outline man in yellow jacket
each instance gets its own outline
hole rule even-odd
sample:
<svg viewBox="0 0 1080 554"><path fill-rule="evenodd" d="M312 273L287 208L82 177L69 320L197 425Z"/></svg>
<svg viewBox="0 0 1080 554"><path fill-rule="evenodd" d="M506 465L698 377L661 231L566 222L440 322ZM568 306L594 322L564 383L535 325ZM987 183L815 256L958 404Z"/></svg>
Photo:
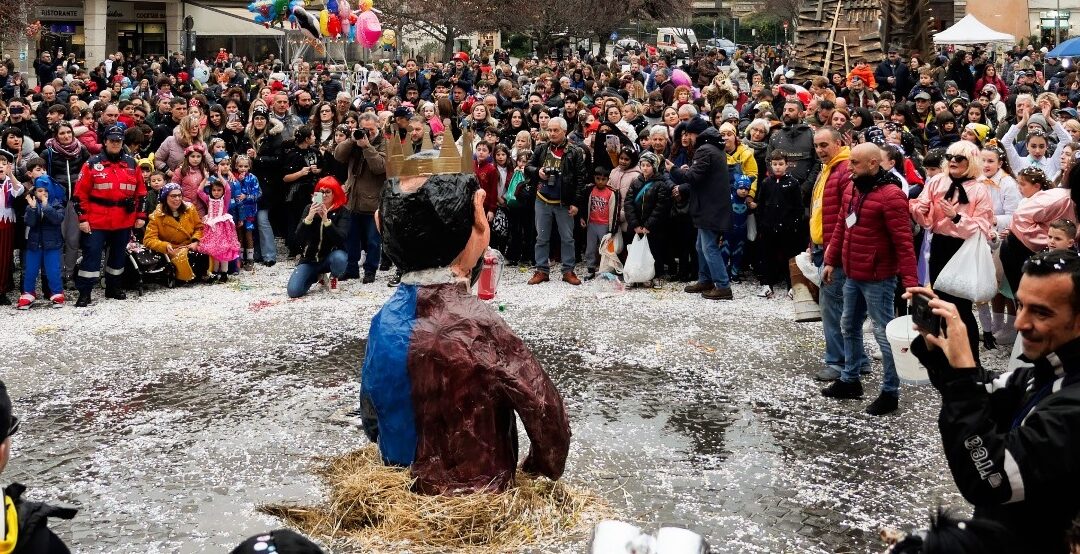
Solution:
<svg viewBox="0 0 1080 554"><path fill-rule="evenodd" d="M840 213L844 192L853 185L849 164L850 149L842 144L842 135L832 127L823 127L814 134L814 146L818 159L823 160L823 166L812 189L810 218L811 252L815 264L820 268L823 264L825 247L829 242L838 218L848 215ZM815 374L815 380L832 381L838 379L845 364L844 340L841 330L841 318L843 310L843 284L846 278L841 271L834 271L831 283L821 285L819 300L826 346L824 367ZM858 366L869 370L869 361L863 358ZM863 352L863 348L857 348L856 353Z"/></svg>

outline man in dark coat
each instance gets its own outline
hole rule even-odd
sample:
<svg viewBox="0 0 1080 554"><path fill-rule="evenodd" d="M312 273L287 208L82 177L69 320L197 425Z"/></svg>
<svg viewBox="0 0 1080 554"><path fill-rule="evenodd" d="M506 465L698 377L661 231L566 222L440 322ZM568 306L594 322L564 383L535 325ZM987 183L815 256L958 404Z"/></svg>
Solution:
<svg viewBox="0 0 1080 554"><path fill-rule="evenodd" d="M897 98L904 98L914 84L908 66L902 61L896 48L890 48L886 59L879 63L875 71L875 80L878 86L878 92L893 92Z"/></svg>
<svg viewBox="0 0 1080 554"><path fill-rule="evenodd" d="M704 298L729 300L733 298L728 275L721 253L721 242L724 232L729 231L731 219L731 187L726 158L718 130L698 116L687 121L685 130L694 146L691 166L674 167L669 160L667 166L676 185L671 192L677 203L689 203L689 213L698 233L696 245L699 269L697 283L687 286L684 290L688 293L701 293Z"/></svg>

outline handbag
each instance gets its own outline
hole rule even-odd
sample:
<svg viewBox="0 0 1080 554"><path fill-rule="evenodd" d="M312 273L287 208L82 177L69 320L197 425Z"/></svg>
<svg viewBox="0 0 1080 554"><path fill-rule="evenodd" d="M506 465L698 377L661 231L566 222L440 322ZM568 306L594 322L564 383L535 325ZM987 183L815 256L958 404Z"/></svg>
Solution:
<svg viewBox="0 0 1080 554"><path fill-rule="evenodd" d="M933 285L934 290L944 292L957 297L979 302L989 301L997 294L998 286L992 253L988 243L981 233L978 233L967 239L942 269Z"/></svg>

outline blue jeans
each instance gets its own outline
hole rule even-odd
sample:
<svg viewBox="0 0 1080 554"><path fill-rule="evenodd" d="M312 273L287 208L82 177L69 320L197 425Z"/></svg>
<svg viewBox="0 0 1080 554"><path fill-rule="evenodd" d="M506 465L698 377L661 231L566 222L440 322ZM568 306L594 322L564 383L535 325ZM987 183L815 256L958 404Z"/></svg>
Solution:
<svg viewBox="0 0 1080 554"><path fill-rule="evenodd" d="M863 323L869 313L872 322L875 338L881 350L884 373L882 384L882 393L898 394L899 381L886 332L886 326L894 317L894 299L896 284L896 276L879 281L862 281L851 279L846 280L843 287L843 296L844 306L841 325L845 344L846 363L840 379L846 382L855 382L859 380L861 367L858 361L867 358L862 343Z"/></svg>
<svg viewBox="0 0 1080 554"><path fill-rule="evenodd" d="M261 258L263 262L277 261L277 253L274 233L269 218L269 211L266 209L259 209L256 216Z"/></svg>
<svg viewBox="0 0 1080 554"><path fill-rule="evenodd" d="M290 277L287 286L287 295L291 298L298 298L306 294L310 288L318 279L321 274L329 272L333 277L341 277L345 272L348 256L344 250L333 250L321 263L302 263L297 265Z"/></svg>
<svg viewBox="0 0 1080 554"><path fill-rule="evenodd" d="M62 293L62 285L63 281L61 277L62 248L44 250L36 249L27 249L25 257L25 266L23 286L23 293L35 294L37 277L44 269L49 288L48 296ZM47 294L44 289L42 294Z"/></svg>
<svg viewBox="0 0 1080 554"><path fill-rule="evenodd" d="M825 343L825 355L824 364L842 373L845 366L845 340L842 333L841 321L844 305L844 286L846 277L841 267L836 267L833 272L831 284L821 283L819 297L819 306L822 318ZM869 366L869 362L862 345L862 333L857 338L858 346L854 351L860 356L856 361L860 368ZM820 269L823 265L824 248L814 245L812 252L812 258L815 265Z"/></svg>
<svg viewBox="0 0 1080 554"><path fill-rule="evenodd" d="M353 213L350 222L350 229L347 243L348 257L345 273L351 276L359 276L359 261L361 257L361 253L366 251L366 256L363 267L364 274L374 274L380 265L381 251L381 236L375 222L374 214Z"/></svg>
<svg viewBox="0 0 1080 554"><path fill-rule="evenodd" d="M536 199L534 206L537 235L534 251L534 259L536 266L536 271L547 274L550 270L549 255L549 245L551 233L551 222L553 217L557 226L560 238L561 272L565 273L573 271L575 264L574 220L565 206L549 204Z"/></svg>
<svg viewBox="0 0 1080 554"><path fill-rule="evenodd" d="M126 249L131 233L130 228L120 230L92 230L90 234L81 233L81 247L83 254L76 281L76 288L81 293L89 293L97 284L100 278L101 269L102 252L107 245L109 252L108 259L106 263L105 272L106 289L111 290L120 288L120 280L126 266L127 256Z"/></svg>
<svg viewBox="0 0 1080 554"><path fill-rule="evenodd" d="M698 229L697 238L695 246L698 256L698 265L699 269L698 282L702 284L712 282L718 288L729 288L730 284L719 241L720 232L704 229Z"/></svg>

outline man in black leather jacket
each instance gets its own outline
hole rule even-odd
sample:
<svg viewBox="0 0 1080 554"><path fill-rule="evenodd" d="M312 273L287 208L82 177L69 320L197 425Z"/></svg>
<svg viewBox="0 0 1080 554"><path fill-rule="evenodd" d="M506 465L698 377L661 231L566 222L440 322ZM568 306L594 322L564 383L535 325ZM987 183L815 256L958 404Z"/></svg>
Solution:
<svg viewBox="0 0 1080 554"><path fill-rule="evenodd" d="M941 394L942 406L938 422L946 457L956 486L967 501L974 505L974 516L999 522L1016 534L1027 553L1068 553L1064 537L1080 507L1080 459L1077 455L1080 442L1080 257L1074 252L1052 251L1036 254L1028 260L1016 295L1018 310L1015 325L1023 340L1022 367L991 380L975 365L964 325L954 305L935 298L928 304L941 319L942 334L933 336L920 327L921 337L915 338L911 350L928 370L931 381ZM905 296L934 294L927 288L910 288Z"/></svg>

